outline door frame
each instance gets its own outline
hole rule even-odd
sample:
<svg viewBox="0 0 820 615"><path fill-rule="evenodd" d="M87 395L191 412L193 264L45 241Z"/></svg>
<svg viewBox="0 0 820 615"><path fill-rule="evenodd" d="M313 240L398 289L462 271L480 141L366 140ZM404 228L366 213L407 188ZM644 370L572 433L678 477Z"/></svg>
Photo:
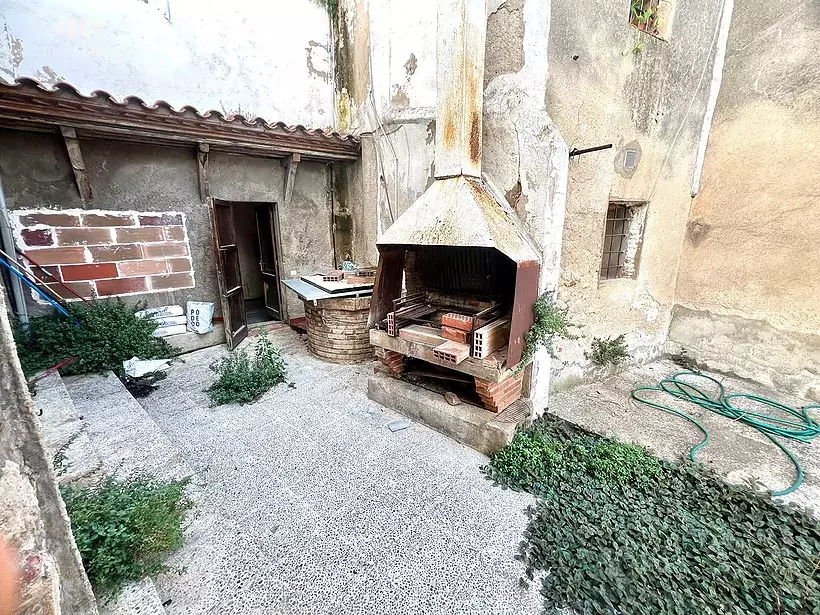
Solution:
<svg viewBox="0 0 820 615"><path fill-rule="evenodd" d="M263 205L270 207L271 232L278 288L279 311L281 321L286 323L288 317L281 269L282 251L280 238L279 205L276 201L222 199L209 196L208 201L212 237L216 262L215 263L227 343L231 350L247 335L247 318L243 317L245 332L238 339L231 330L230 315L230 308L226 306L228 299L224 276L224 265L218 242L218 228L215 218L214 206L231 207L231 223L235 230L235 225L233 221L234 206L239 205L252 207ZM243 314L244 312L244 286L240 285L240 289L243 299Z"/></svg>

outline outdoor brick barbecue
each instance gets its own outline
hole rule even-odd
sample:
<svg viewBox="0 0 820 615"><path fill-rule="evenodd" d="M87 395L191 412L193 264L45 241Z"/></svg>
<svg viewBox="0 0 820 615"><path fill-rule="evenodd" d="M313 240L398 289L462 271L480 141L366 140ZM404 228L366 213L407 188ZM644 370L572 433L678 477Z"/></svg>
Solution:
<svg viewBox="0 0 820 615"><path fill-rule="evenodd" d="M541 254L506 199L481 172L482 93L486 15L484 4L477 0L456 0L439 4L438 27L439 46L437 72L438 89L435 164L436 180L377 241L380 256L370 313L370 339L387 371L394 377L407 376L408 370L436 381L458 383L464 391L465 375L471 384L468 396L491 412L502 412L522 396L523 375L513 372L524 351L524 335L533 322L533 304L538 295Z"/></svg>

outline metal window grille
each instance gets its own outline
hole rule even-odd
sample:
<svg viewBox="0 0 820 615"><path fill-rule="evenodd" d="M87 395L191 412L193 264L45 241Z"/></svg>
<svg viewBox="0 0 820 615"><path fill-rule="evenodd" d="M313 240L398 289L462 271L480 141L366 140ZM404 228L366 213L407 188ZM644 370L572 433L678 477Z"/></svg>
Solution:
<svg viewBox="0 0 820 615"><path fill-rule="evenodd" d="M629 227L632 217L631 208L621 203L610 203L607 213L600 275L600 279L614 279L625 276L624 268L629 232Z"/></svg>

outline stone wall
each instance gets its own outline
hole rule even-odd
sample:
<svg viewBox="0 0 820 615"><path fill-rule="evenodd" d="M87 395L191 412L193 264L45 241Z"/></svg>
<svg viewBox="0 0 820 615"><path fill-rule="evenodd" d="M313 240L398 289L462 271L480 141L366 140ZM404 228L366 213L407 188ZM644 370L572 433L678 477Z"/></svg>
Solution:
<svg viewBox="0 0 820 615"><path fill-rule="evenodd" d="M689 351L700 363L820 401L820 254L817 179L820 175L820 157L816 148L820 140L820 13L815 7L805 11L783 0L753 0L735 3L721 86L703 169L702 187L695 199L684 239L676 299L679 305L670 334L669 352Z"/></svg>
<svg viewBox="0 0 820 615"><path fill-rule="evenodd" d="M73 538L64 505L58 491L51 459L47 458L34 414L35 410L20 368L7 316L4 293L0 284L0 526L3 538L13 550L14 562L18 568L21 605L18 612L22 615L97 615L96 604Z"/></svg>
<svg viewBox="0 0 820 615"><path fill-rule="evenodd" d="M134 227L118 227L125 233L155 233L148 217L158 216L172 239L159 242L128 242L156 257L154 267L166 262L166 273L146 282L146 290L129 300L146 302L149 307L164 305L184 305L188 301L215 301L217 314L221 313L217 284L208 207L200 201L194 150L85 139L81 143L94 198L85 208L77 190L64 144L59 136L4 130L0 130L0 168L8 209L14 214L31 210L89 217L97 212L133 220ZM298 168L291 204L279 209L282 253L281 271L287 278L333 268L333 246L328 166L303 161ZM214 197L229 201L281 203L284 198L285 171L279 160L211 152L209 159L211 192ZM96 265L92 246L73 246L81 264ZM291 318L303 314L302 302L289 293L285 298ZM183 266L186 250L190 259L195 285L187 285L188 272L167 270ZM73 232L111 233L114 227L84 228L68 227ZM159 289L155 283L173 285ZM33 311L43 308L32 302ZM182 225L170 224L181 219ZM136 216L147 216L141 221Z"/></svg>

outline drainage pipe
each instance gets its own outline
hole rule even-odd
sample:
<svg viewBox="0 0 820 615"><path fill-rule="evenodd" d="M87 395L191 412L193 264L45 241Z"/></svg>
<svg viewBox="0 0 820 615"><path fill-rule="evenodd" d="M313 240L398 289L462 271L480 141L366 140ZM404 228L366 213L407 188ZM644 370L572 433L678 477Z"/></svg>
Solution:
<svg viewBox="0 0 820 615"><path fill-rule="evenodd" d="M3 251L10 254L15 254L15 244L12 231L9 222L8 212L2 184L2 179L0 176L0 241ZM15 311L20 321L23 325L27 325L29 321L27 307L21 279L14 275L9 275L10 283Z"/></svg>

